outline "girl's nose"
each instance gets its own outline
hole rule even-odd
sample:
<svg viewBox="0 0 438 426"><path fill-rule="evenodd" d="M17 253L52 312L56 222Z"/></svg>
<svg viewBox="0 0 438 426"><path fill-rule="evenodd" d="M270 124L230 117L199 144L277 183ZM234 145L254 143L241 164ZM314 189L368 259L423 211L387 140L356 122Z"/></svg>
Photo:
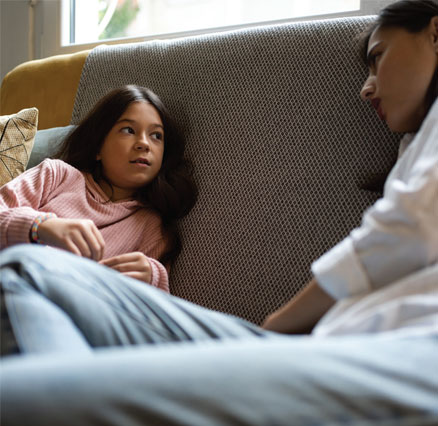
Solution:
<svg viewBox="0 0 438 426"><path fill-rule="evenodd" d="M138 150L144 150L149 151L150 147L148 139L145 135L143 135L138 138L135 145L135 149Z"/></svg>
<svg viewBox="0 0 438 426"><path fill-rule="evenodd" d="M374 77L370 76L369 76L365 82L360 92L360 95L363 100L369 100L373 95L375 91Z"/></svg>

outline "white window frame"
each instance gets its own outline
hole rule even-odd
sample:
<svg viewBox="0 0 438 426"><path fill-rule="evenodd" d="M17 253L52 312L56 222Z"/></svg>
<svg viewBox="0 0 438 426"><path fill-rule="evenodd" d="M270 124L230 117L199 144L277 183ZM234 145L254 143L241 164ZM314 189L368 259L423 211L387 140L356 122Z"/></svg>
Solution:
<svg viewBox="0 0 438 426"><path fill-rule="evenodd" d="M62 38L61 28L62 20L68 19L66 10L62 6L62 0L39 0L34 7L35 24L34 57L28 59L35 59L42 58L54 55L74 53L79 51L91 49L101 44L114 44L140 42L156 39L167 39L183 37L246 28L256 25L256 26L308 20L326 19L328 18L374 14L384 6L396 0L361 0L359 11L353 11L342 13L327 14L272 21L260 22L249 24L221 27L207 29L155 35L149 36L108 40L92 43L68 45L63 46L61 42Z"/></svg>

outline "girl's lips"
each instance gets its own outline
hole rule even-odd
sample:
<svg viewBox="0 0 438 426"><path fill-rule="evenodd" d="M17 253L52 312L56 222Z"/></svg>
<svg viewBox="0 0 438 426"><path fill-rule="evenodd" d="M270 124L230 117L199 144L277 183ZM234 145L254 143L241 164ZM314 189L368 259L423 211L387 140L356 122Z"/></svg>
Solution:
<svg viewBox="0 0 438 426"><path fill-rule="evenodd" d="M142 166L150 166L150 164L149 160L143 158L139 158L137 159L129 162L132 164L134 164Z"/></svg>
<svg viewBox="0 0 438 426"><path fill-rule="evenodd" d="M131 162L131 164L133 164L135 166L143 168L146 167L148 167L151 166L147 163L139 162Z"/></svg>

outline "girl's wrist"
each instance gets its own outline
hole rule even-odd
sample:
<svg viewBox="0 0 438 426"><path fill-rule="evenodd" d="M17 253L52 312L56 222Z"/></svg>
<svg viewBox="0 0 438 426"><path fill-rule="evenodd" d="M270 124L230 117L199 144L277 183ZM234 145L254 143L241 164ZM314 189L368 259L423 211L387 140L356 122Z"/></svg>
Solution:
<svg viewBox="0 0 438 426"><path fill-rule="evenodd" d="M39 226L44 222L50 219L58 217L53 213L45 213L36 217L33 222L31 227L30 234L30 241L33 243L42 244L43 242L39 239L38 232Z"/></svg>

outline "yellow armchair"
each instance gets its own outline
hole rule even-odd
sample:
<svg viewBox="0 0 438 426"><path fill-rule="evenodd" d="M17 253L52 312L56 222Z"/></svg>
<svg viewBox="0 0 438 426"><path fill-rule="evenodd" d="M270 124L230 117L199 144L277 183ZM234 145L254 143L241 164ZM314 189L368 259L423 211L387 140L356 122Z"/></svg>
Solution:
<svg viewBox="0 0 438 426"><path fill-rule="evenodd" d="M6 75L2 82L0 100L0 115L7 115L15 113L24 108L35 107L39 109L39 122L38 129L45 129L53 127L66 126L70 123L75 97L83 66L90 50L86 50L77 53L53 56L48 58L26 62L17 66Z"/></svg>

